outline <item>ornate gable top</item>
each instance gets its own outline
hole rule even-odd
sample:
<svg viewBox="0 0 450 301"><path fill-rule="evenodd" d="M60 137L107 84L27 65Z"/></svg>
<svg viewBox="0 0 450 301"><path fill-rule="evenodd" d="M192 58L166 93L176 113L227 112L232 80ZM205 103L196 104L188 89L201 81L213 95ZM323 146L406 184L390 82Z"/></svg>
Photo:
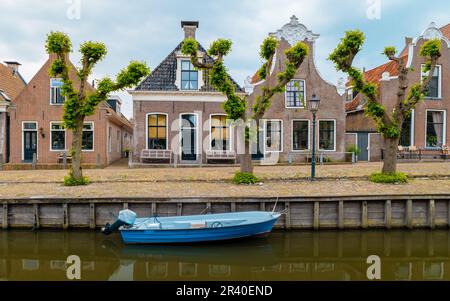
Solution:
<svg viewBox="0 0 450 301"><path fill-rule="evenodd" d="M314 41L321 35L315 34L311 31L307 29L307 27L299 22L297 16L293 15L290 22L286 24L280 29L276 32L269 34L279 39L283 38L288 41L291 46L298 42L306 40L309 41Z"/></svg>
<svg viewBox="0 0 450 301"><path fill-rule="evenodd" d="M427 40L434 39L444 40L447 44L447 45L450 49L450 42L449 38L444 35L441 30L437 26L435 22L431 22L429 26L424 30L420 36L414 39L413 44L417 44L418 39L423 39Z"/></svg>

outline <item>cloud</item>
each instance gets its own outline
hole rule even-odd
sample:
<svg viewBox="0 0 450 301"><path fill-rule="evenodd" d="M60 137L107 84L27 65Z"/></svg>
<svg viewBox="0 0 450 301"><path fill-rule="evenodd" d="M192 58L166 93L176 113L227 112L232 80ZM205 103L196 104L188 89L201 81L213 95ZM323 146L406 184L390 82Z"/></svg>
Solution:
<svg viewBox="0 0 450 301"><path fill-rule="evenodd" d="M132 59L144 60L154 69L181 40L183 35L180 25L181 20L199 20L198 40L206 47L218 37L233 39L233 51L225 60L232 76L240 83L257 70L261 62L258 54L260 44L267 34L281 28L294 13L312 32L321 34L316 46L316 61L321 73L328 81L335 82L342 74L337 73L327 57L347 29L358 28L366 32L367 41L363 51L358 57L357 62L360 67L373 67L385 60L380 54L383 46L393 44L401 48L404 36L416 36L433 20L443 25L449 22L448 14L450 3L436 0L428 0L426 6L416 4L420 1L392 0L381 0L381 20L371 20L367 19L367 9L371 2L363 0L343 0L339 1L325 0L197 0L193 1L171 0L162 1L156 0L129 0L125 1L113 0L81 0L80 20L67 18L67 10L79 0L49 0L43 1L21 0L1 0L0 19L0 60L19 60L23 65L21 69L28 81L38 70L47 57L43 46L47 32L54 30L63 30L71 36L76 51L79 44L86 40L100 40L108 46L108 56L95 68L93 78L99 78L106 75L114 76ZM121 93L124 103L123 111L127 116L132 117L131 97L125 93ZM80 56L75 52L71 58L76 64Z"/></svg>

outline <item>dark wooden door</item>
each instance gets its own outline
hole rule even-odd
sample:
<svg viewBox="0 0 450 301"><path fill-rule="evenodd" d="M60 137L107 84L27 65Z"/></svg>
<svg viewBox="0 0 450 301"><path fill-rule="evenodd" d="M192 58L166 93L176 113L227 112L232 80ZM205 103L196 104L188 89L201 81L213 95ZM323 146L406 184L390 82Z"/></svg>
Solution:
<svg viewBox="0 0 450 301"><path fill-rule="evenodd" d="M37 132L35 131L25 131L24 134L24 139L23 143L24 147L24 161L27 162L32 162L33 158L33 155L37 153Z"/></svg>

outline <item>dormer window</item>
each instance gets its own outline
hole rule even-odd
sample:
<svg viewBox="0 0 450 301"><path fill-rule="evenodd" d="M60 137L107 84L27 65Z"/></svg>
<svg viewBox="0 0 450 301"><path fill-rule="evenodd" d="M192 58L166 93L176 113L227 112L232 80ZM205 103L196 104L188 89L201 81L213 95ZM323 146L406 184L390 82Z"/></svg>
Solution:
<svg viewBox="0 0 450 301"><path fill-rule="evenodd" d="M50 82L50 103L54 105L63 105L65 100L61 93L61 88L63 84L61 80L62 79L51 79Z"/></svg>
<svg viewBox="0 0 450 301"><path fill-rule="evenodd" d="M304 107L305 97L305 81L303 80L292 80L287 84L286 89L285 100L286 104L286 108L302 108Z"/></svg>
<svg viewBox="0 0 450 301"><path fill-rule="evenodd" d="M189 60L182 60L181 63L181 90L198 90L198 72Z"/></svg>

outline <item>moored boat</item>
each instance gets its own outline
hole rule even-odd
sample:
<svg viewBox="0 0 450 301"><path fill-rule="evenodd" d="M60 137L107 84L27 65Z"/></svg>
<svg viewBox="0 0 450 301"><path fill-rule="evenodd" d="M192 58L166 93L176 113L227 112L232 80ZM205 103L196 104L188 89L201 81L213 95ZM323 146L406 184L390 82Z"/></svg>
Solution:
<svg viewBox="0 0 450 301"><path fill-rule="evenodd" d="M129 210L125 210L120 212L118 219L113 225L106 225L102 232L106 234L110 234L116 230L120 231L124 243L129 244L170 244L193 243L221 241L239 239L266 235L270 233L281 214L272 212L243 212L216 214L189 216L137 218L135 213Z"/></svg>

